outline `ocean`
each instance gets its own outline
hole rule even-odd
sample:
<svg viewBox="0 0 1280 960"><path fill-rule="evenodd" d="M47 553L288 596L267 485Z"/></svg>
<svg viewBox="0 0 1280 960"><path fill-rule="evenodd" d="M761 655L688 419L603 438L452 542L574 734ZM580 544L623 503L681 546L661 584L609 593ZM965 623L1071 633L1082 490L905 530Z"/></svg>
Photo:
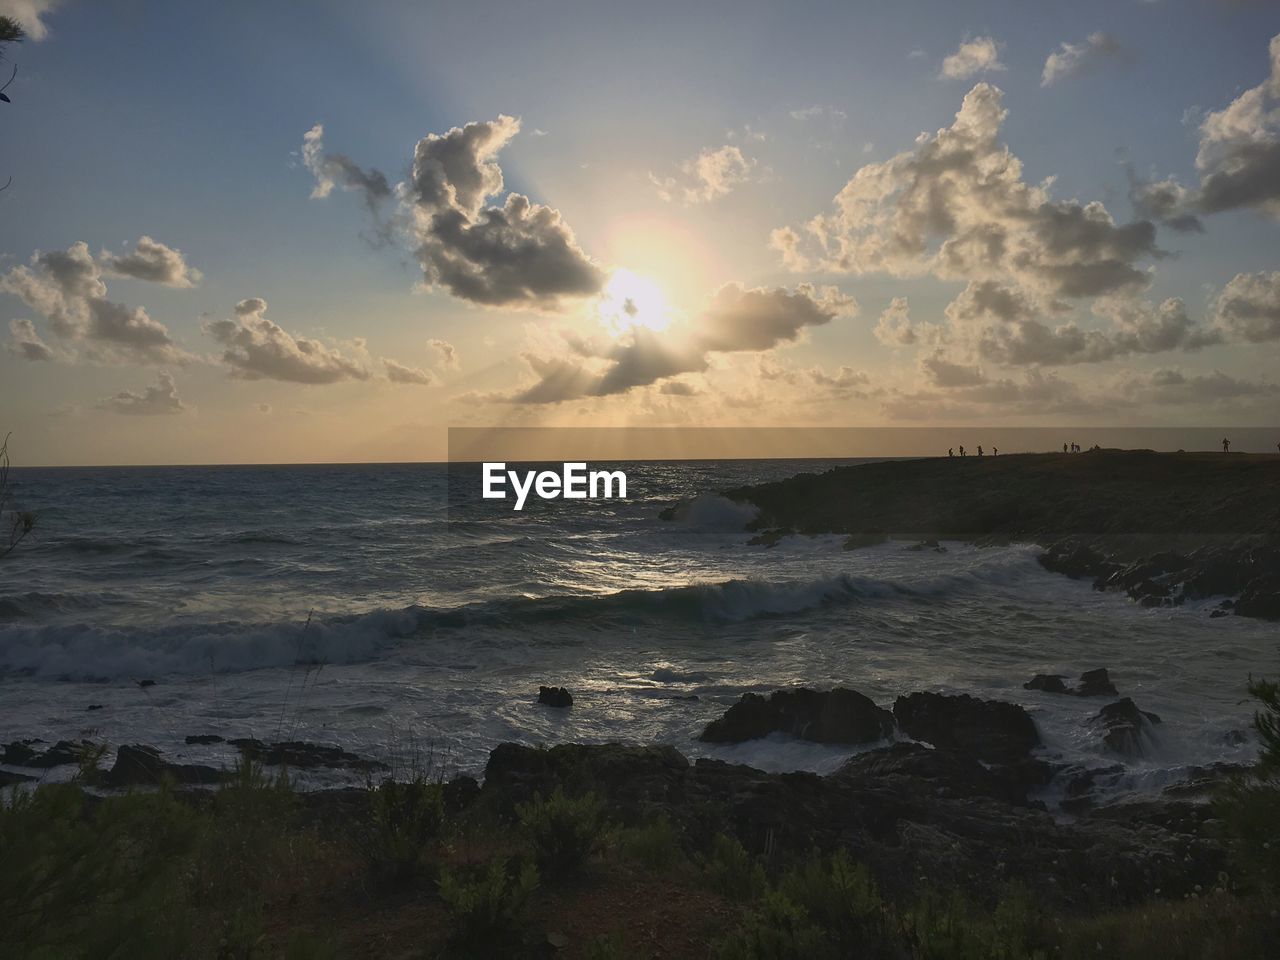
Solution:
<svg viewBox="0 0 1280 960"><path fill-rule="evenodd" d="M1041 569L1034 545L914 550L902 541L846 552L840 536L788 537L772 548L748 543L746 509L713 496L718 491L848 461L629 462L627 499L480 510L451 498L448 468L432 464L15 469L18 501L41 514L37 533L0 564L0 740L86 738L111 744L152 743L174 761L229 763L226 745L186 745L188 734L303 740L336 745L404 771L428 761L441 771L479 773L495 744L625 741L672 744L690 756L714 757L771 770L833 771L855 750L774 737L727 748L699 743L697 734L743 693L795 685L850 686L889 708L897 695L924 690L967 693L1024 704L1042 733L1045 755L1085 767L1115 767L1091 718L1105 701L1023 690L1031 675L1107 667L1120 691L1162 718L1148 755L1101 782L1114 795L1157 791L1201 764L1250 761L1255 752L1244 685L1249 673L1275 672L1276 625L1237 617L1209 619L1212 603L1151 610ZM542 683L569 687L576 704L567 712L535 704ZM363 774L324 769L299 773L303 787L363 781ZM670 522L658 514L676 500L690 504Z"/></svg>

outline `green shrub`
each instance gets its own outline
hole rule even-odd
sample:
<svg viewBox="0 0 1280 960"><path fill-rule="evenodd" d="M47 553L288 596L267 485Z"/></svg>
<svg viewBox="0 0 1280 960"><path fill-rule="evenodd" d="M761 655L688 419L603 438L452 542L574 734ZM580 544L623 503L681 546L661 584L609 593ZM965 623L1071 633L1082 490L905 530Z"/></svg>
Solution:
<svg viewBox="0 0 1280 960"><path fill-rule="evenodd" d="M1250 677L1248 692L1260 705L1253 722L1261 747L1257 766L1252 773L1227 785L1217 800L1217 809L1240 878L1274 893L1280 890L1280 684Z"/></svg>
<svg viewBox="0 0 1280 960"><path fill-rule="evenodd" d="M369 828L362 837L360 844L375 882L390 884L411 880L421 872L433 845L440 838L445 819L443 788L440 784L417 778L406 782L387 780L369 791L371 812Z"/></svg>
<svg viewBox="0 0 1280 960"><path fill-rule="evenodd" d="M763 867L752 859L740 842L727 835L719 834L714 837L711 850L703 865L707 882L712 889L729 899L740 902L750 902L763 895L768 885Z"/></svg>
<svg viewBox="0 0 1280 960"><path fill-rule="evenodd" d="M0 957L158 957L183 955L191 924L183 868L196 844L198 818L167 791L130 795L101 802L91 814L78 786L45 785L29 792L15 792L0 808Z"/></svg>
<svg viewBox="0 0 1280 960"><path fill-rule="evenodd" d="M584 960L638 960L639 955L628 946L624 937L618 931L610 934L601 934L589 941L585 949Z"/></svg>
<svg viewBox="0 0 1280 960"><path fill-rule="evenodd" d="M663 817L641 826L622 830L618 834L618 847L623 856L638 863L652 871L659 872L668 870L685 859L678 831L667 818Z"/></svg>
<svg viewBox="0 0 1280 960"><path fill-rule="evenodd" d="M562 789L558 788L549 799L537 796L529 803L518 806L517 811L520 822L529 835L538 867L544 874L561 877L571 876L579 872L600 844L605 825L603 817L603 801L593 794L572 798L565 795Z"/></svg>
<svg viewBox="0 0 1280 960"><path fill-rule="evenodd" d="M538 871L530 862L518 870L510 869L507 861L495 861L482 870L465 876L446 868L438 880L439 892L452 920L446 955L452 958L486 960L498 957L515 958L528 946L527 905L538 884Z"/></svg>
<svg viewBox="0 0 1280 960"><path fill-rule="evenodd" d="M976 909L957 893L947 897L926 896L905 916L903 925L914 957L920 960L1042 960L1056 954L1051 943L1056 939L1046 919L1026 892L1019 888L1012 888L991 913Z"/></svg>

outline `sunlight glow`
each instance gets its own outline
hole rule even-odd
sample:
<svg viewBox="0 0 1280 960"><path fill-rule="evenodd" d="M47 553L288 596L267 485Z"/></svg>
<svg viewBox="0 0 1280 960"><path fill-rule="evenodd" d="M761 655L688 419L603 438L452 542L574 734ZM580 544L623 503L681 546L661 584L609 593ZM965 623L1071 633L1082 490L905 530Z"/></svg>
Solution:
<svg viewBox="0 0 1280 960"><path fill-rule="evenodd" d="M611 277L596 306L600 321L613 336L619 336L633 329L641 327L660 332L668 327L672 319L671 310L660 288L652 280L625 269L618 269Z"/></svg>

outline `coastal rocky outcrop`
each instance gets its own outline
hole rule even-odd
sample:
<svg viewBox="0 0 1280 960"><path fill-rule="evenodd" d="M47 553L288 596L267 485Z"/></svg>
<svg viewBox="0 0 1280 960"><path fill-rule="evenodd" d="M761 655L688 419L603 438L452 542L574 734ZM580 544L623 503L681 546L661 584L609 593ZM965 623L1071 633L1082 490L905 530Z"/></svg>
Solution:
<svg viewBox="0 0 1280 960"><path fill-rule="evenodd" d="M1146 743L1150 738L1152 726L1162 722L1158 715L1140 710L1131 698L1126 697L1102 708L1094 720L1106 729L1102 739L1112 750L1122 755L1134 757L1143 756L1147 752Z"/></svg>
<svg viewBox="0 0 1280 960"><path fill-rule="evenodd" d="M923 875L939 886L962 888L978 896L996 896L1011 881L1020 882L1045 903L1063 907L1140 902L1157 888L1172 897L1211 887L1226 861L1210 829L1154 823L1154 817L1087 819L1068 824L1025 804L1009 802L999 781L985 777L982 765L955 752L902 743L861 754L831 776L802 773L773 774L716 760L690 761L673 748L620 745L566 745L543 749L508 743L491 752L482 790L496 809L511 811L537 793L594 791L607 802L610 817L624 824L640 824L661 816L669 820L692 847L704 849L717 833L729 832L753 852L786 855L849 847L870 866L887 895L913 896Z"/></svg>
<svg viewBox="0 0 1280 960"><path fill-rule="evenodd" d="M843 688L821 691L801 688L777 691L767 698L759 694L747 693L719 719L707 725L699 739L714 743L738 743L767 736L772 733L783 733L802 739L822 743L860 744L887 739L893 732L893 715L877 706L871 699L853 690Z"/></svg>
<svg viewBox="0 0 1280 960"><path fill-rule="evenodd" d="M389 769L385 763L364 758L336 747L297 741L265 742L252 738L237 738L225 741L231 746L236 748L246 758L262 764L300 769L313 769L320 768L361 770L366 772Z"/></svg>
<svg viewBox="0 0 1280 960"><path fill-rule="evenodd" d="M1005 702L983 700L967 695L949 695L934 693L915 693L898 697L892 711L902 732L915 739L925 741L937 747L957 749L986 762L1006 763L1025 759L1041 741L1032 719L1021 706Z"/></svg>
<svg viewBox="0 0 1280 960"><path fill-rule="evenodd" d="M1072 694L1083 697L1102 696L1117 696L1118 692L1111 680L1107 668L1098 668L1081 673L1078 686L1073 689L1067 686L1065 676L1057 674L1037 674L1029 681L1023 684L1023 689L1063 694Z"/></svg>
<svg viewBox="0 0 1280 960"><path fill-rule="evenodd" d="M539 686L538 703L555 708L567 708L573 705L573 697L567 689L561 686Z"/></svg>
<svg viewBox="0 0 1280 960"><path fill-rule="evenodd" d="M103 786L120 787L140 785L156 785L166 779L185 785L211 785L221 782L225 776L224 771L210 766L195 764L179 764L164 760L156 748L143 745L121 745L117 750L113 767L100 776Z"/></svg>
<svg viewBox="0 0 1280 960"><path fill-rule="evenodd" d="M0 755L0 763L15 766L38 769L48 769L63 765L78 764L86 752L92 745L85 741L77 742L62 740L45 750L40 750L35 746L42 741L29 739L18 741L13 741L6 745Z"/></svg>

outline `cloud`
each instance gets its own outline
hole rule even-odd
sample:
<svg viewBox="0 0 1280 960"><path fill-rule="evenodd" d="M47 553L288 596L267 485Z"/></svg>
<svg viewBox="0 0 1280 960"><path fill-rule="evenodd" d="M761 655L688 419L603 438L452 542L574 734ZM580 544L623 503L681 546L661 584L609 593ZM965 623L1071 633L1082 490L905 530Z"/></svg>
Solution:
<svg viewBox="0 0 1280 960"><path fill-rule="evenodd" d="M1075 44L1063 41L1058 50L1049 55L1044 66L1041 83L1041 87L1047 87L1061 80L1081 72L1104 60L1116 58L1122 54L1124 47L1112 36L1103 32L1094 32L1083 43Z"/></svg>
<svg viewBox="0 0 1280 960"><path fill-rule="evenodd" d="M318 341L292 335L266 317L267 302L260 298L249 298L239 302L235 308L236 318L204 322L204 331L224 347L220 360L230 368L232 376L241 379L270 379L307 384L328 384L348 380L368 380L371 375L366 365Z"/></svg>
<svg viewBox="0 0 1280 960"><path fill-rule="evenodd" d="M1078 385L1049 372L1033 369L1025 372L1021 380L1009 378L985 379L948 389L922 389L914 391L899 391L886 395L880 404L885 415L896 420L927 420L972 418L986 416L1027 416L1096 414L1104 411L1105 405L1084 396Z"/></svg>
<svg viewBox="0 0 1280 960"><path fill-rule="evenodd" d="M910 318L908 298L895 296L879 317L874 333L877 339L886 345L895 346L913 345L919 340L919 333Z"/></svg>
<svg viewBox="0 0 1280 960"><path fill-rule="evenodd" d="M999 52L1004 46L990 37L978 37L961 43L958 49L943 60L939 75L942 79L966 79L982 72L1004 71L1005 67L999 60Z"/></svg>
<svg viewBox="0 0 1280 960"><path fill-rule="evenodd" d="M664 382L659 388L659 392L664 395L690 397L700 395L702 391L685 381L675 380Z"/></svg>
<svg viewBox="0 0 1280 960"><path fill-rule="evenodd" d="M446 340L432 338L428 341L428 345L436 355L437 359L436 363L440 368L455 370L460 367L460 361L455 346Z"/></svg>
<svg viewBox="0 0 1280 960"><path fill-rule="evenodd" d="M381 241L398 234L413 248L427 287L442 287L455 297L480 305L557 310L563 300L597 294L603 281L603 271L579 247L573 232L556 209L531 202L525 195L509 192L501 206L486 205L486 200L503 192L505 184L496 156L520 131L520 119L501 114L495 121L471 123L420 139L415 146L410 177L388 193L384 174L362 168L344 155L325 152L322 125L318 124L304 135L303 160L317 180L311 196L325 198L337 186L360 192L373 213ZM385 221L379 212L384 197L393 195L398 203L395 215Z"/></svg>
<svg viewBox="0 0 1280 960"><path fill-rule="evenodd" d="M400 363L392 359L383 357L382 362L385 369L387 380L394 383L403 384L430 385L434 384L434 378L430 373L419 368L411 367Z"/></svg>
<svg viewBox="0 0 1280 960"><path fill-rule="evenodd" d="M16 266L0 278L0 290L17 296L47 319L56 336L86 345L92 359L104 362L126 362L168 364L186 364L194 357L178 347L163 324L151 318L143 308L128 306L106 299L107 287L103 279L101 265L93 258L85 242L77 242L66 250L33 254L29 265Z"/></svg>
<svg viewBox="0 0 1280 960"><path fill-rule="evenodd" d="M976 386L987 382L986 378L978 367L959 364L948 361L939 353L921 359L921 368L928 382L934 386L944 388L965 387Z"/></svg>
<svg viewBox="0 0 1280 960"><path fill-rule="evenodd" d="M659 178L653 174L649 174L650 181L657 187L660 198L669 202L678 200L689 205L708 202L727 195L740 185L749 181L756 162L744 156L738 146L726 145L716 149L706 148L681 164L681 177Z"/></svg>
<svg viewBox="0 0 1280 960"><path fill-rule="evenodd" d="M1135 214L1141 217L1157 221L1178 232L1189 233L1203 233L1205 229L1200 219L1191 210L1195 201L1193 195L1173 177L1155 181L1147 181L1139 178L1130 167L1127 171L1129 182L1129 198Z"/></svg>
<svg viewBox="0 0 1280 960"><path fill-rule="evenodd" d="M178 394L173 377L167 371L161 371L158 375L157 382L147 387L141 392L125 390L96 403L97 408L121 414L138 415L170 415L182 413L186 408Z"/></svg>
<svg viewBox="0 0 1280 960"><path fill-rule="evenodd" d="M201 273L187 264L181 251L154 240L150 236L142 235L135 245L133 253L117 257L105 251L101 257L102 265L114 274L178 288L191 288L202 280Z"/></svg>
<svg viewBox="0 0 1280 960"><path fill-rule="evenodd" d="M827 324L837 316L856 313L857 302L832 287L818 289L804 283L791 290L783 288L747 288L736 282L723 285L713 296L707 308L687 330L656 331L643 326L634 327L624 339L601 346L575 339L575 348L584 361L530 356L525 357L538 379L535 385L506 398L515 402L546 403L619 394L686 373L699 373L708 369L710 353L761 352L798 339L807 328Z"/></svg>
<svg viewBox="0 0 1280 960"><path fill-rule="evenodd" d="M418 257L427 283L443 286L456 297L484 305L555 308L562 298L584 297L600 291L603 272L579 247L573 233L556 209L533 203L522 194L509 193L502 207L483 205L486 199L504 190L503 175L494 157L520 130L520 120L501 114L495 121L470 123L441 135L430 134L416 144L410 182L401 189L411 212Z"/></svg>
<svg viewBox="0 0 1280 960"><path fill-rule="evenodd" d="M31 319L14 319L9 322L11 338L5 347L8 351L27 360L36 361L53 361L56 356L55 351L40 338Z"/></svg>
<svg viewBox="0 0 1280 960"><path fill-rule="evenodd" d="M304 134L302 153L303 163L316 179L311 195L313 199L327 198L336 185L345 191L359 192L369 209L376 214L383 204L392 197L392 190L384 174L374 169L365 170L344 154L326 152L323 143L324 128L322 124L316 124Z"/></svg>
<svg viewBox="0 0 1280 960"><path fill-rule="evenodd" d="M1200 127L1200 143L1195 163L1201 178L1196 202L1199 209L1207 213L1243 208L1256 208L1274 217L1280 217L1280 34L1271 39L1269 47L1270 72L1267 80L1243 93L1224 109L1206 115Z"/></svg>
<svg viewBox="0 0 1280 960"><path fill-rule="evenodd" d="M1225 335L1232 339L1255 343L1280 340L1280 271L1251 274L1240 273L1227 283L1212 306L1215 325Z"/></svg>
<svg viewBox="0 0 1280 960"><path fill-rule="evenodd" d="M1117 224L1101 202L1055 201L1049 197L1047 184L1031 185L1022 180L1022 164L998 138L1006 114L999 89L981 82L966 95L953 123L931 136L921 136L913 149L859 169L835 198L833 211L813 218L801 230L785 227L775 231L770 241L790 268L856 273L878 271L901 277L929 274L945 280L1001 280L1014 282L1036 296L1077 298L1142 289L1150 278L1137 264L1144 258L1164 256L1155 241L1155 226L1149 219Z"/></svg>
<svg viewBox="0 0 1280 960"><path fill-rule="evenodd" d="M1177 405L1202 405L1275 395L1280 392L1280 383L1235 378L1217 369L1209 374L1190 374L1178 369L1163 368L1147 374L1130 374L1119 383L1118 391L1137 402Z"/></svg>
<svg viewBox="0 0 1280 960"><path fill-rule="evenodd" d="M38 41L45 39L49 31L42 18L61 5L62 0L0 0L0 15L10 16L16 20L31 39Z"/></svg>

